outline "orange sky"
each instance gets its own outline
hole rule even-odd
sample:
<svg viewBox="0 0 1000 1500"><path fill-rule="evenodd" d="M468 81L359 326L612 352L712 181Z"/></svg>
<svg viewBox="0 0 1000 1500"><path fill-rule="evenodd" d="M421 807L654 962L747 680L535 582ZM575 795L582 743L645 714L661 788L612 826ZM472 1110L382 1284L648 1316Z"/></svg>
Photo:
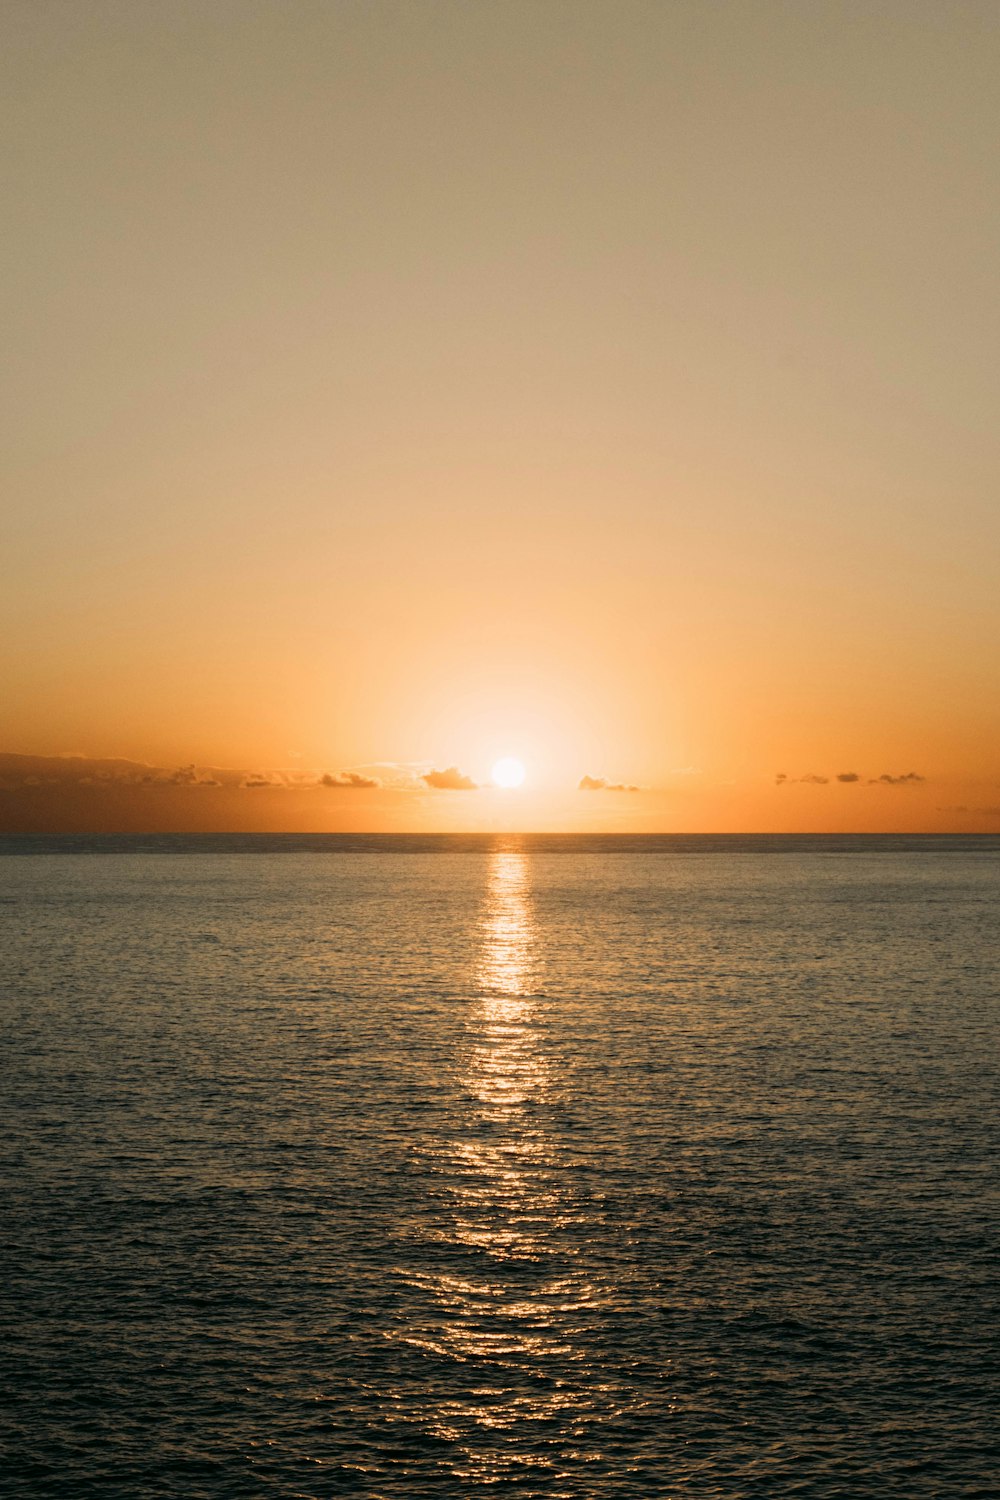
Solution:
<svg viewBox="0 0 1000 1500"><path fill-rule="evenodd" d="M9 158L3 185L3 587L0 591L0 825L14 828L995 829L999 826L997 318L1000 13L992 3L823 3L521 3L100 3L9 7L0 52L0 98ZM480 785L501 753L520 755L530 774L521 792L435 789L422 776L452 766ZM377 786L322 786L349 769ZM584 775L639 790L577 789Z"/></svg>

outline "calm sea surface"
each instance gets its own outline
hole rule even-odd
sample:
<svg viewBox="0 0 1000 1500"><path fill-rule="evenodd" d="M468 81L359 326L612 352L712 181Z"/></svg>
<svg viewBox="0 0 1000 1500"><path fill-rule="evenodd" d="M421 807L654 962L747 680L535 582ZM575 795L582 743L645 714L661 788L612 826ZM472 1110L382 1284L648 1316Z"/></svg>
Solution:
<svg viewBox="0 0 1000 1500"><path fill-rule="evenodd" d="M2 983L0 1487L10 1497L557 1497L993 1497L1000 1493L997 1180L1000 839L232 839L0 840L0 979Z"/></svg>

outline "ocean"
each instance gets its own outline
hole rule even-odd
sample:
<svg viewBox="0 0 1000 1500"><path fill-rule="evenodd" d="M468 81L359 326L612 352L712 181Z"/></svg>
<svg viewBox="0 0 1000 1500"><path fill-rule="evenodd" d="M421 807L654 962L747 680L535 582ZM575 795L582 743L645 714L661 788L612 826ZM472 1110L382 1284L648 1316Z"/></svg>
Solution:
<svg viewBox="0 0 1000 1500"><path fill-rule="evenodd" d="M1000 1491L998 924L1000 839L995 837L377 837L219 836L0 839L0 1016L3 1028L0 1409L4 1496L113 1497L531 1497L769 1497L995 1497Z"/></svg>

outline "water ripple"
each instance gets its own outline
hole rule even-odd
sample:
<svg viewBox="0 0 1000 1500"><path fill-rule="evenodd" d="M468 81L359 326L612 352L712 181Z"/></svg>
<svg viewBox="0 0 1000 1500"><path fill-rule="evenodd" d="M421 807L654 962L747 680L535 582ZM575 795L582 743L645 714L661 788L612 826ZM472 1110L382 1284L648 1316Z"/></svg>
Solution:
<svg viewBox="0 0 1000 1500"><path fill-rule="evenodd" d="M251 1496L560 1497L894 1497L925 1500L992 1494L997 1470L996 935L1000 864L977 851L882 852L668 855L595 843L576 852L506 839L356 858L288 852L249 859L220 852L0 859L5 1092L0 1102L6 1265L0 1379L6 1491L15 1497Z"/></svg>

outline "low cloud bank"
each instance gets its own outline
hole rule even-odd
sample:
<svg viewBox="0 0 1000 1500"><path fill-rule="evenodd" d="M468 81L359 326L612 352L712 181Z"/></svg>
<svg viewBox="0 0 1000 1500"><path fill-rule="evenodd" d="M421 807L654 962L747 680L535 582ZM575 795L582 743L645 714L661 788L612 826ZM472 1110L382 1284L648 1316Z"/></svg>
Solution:
<svg viewBox="0 0 1000 1500"><path fill-rule="evenodd" d="M199 770L193 764L180 768L166 778L166 783L175 786L209 786L216 787L222 784L217 778Z"/></svg>
<svg viewBox="0 0 1000 1500"><path fill-rule="evenodd" d="M318 784L324 787L350 789L371 789L380 787L381 783L378 778L369 777L353 771L344 771L337 773L327 773L321 777Z"/></svg>
<svg viewBox="0 0 1000 1500"><path fill-rule="evenodd" d="M368 767L324 773L322 767L206 767L191 763L173 766L87 755L25 755L0 751L0 834L261 832L347 830L373 820L372 789L386 785ZM417 784L412 776L397 791L418 805Z"/></svg>
<svg viewBox="0 0 1000 1500"><path fill-rule="evenodd" d="M912 786L926 782L925 777L912 771L904 774L896 775L886 773L874 778L869 778L867 782L868 786ZM776 773L774 783L778 787L788 785L805 785L822 786L830 784L831 777L815 773L809 773L797 778L791 778L785 773ZM836 773L835 781L840 784L860 784L863 778L855 771Z"/></svg>
<svg viewBox="0 0 1000 1500"><path fill-rule="evenodd" d="M429 788L442 790L465 791L477 789L477 785L471 778L460 771L455 765L442 770L432 770L423 774L421 778Z"/></svg>
<svg viewBox="0 0 1000 1500"><path fill-rule="evenodd" d="M5 789L74 786L97 788L148 787L215 788L226 785L237 785L246 773L198 767L193 763L174 769L116 758L98 758L75 754L51 756L25 755L0 751L0 781Z"/></svg>
<svg viewBox="0 0 1000 1500"><path fill-rule="evenodd" d="M364 789L381 787L382 781L354 770L322 775L312 772L235 768L209 768L190 763L174 769L120 759L94 758L82 755L34 756L0 752L0 789L7 791L78 787L92 791L190 789L305 791L325 787Z"/></svg>
<svg viewBox="0 0 1000 1500"><path fill-rule="evenodd" d="M579 781L577 790L585 791L637 792L642 789L637 785L621 783L613 783L602 777L593 777L585 774Z"/></svg>

